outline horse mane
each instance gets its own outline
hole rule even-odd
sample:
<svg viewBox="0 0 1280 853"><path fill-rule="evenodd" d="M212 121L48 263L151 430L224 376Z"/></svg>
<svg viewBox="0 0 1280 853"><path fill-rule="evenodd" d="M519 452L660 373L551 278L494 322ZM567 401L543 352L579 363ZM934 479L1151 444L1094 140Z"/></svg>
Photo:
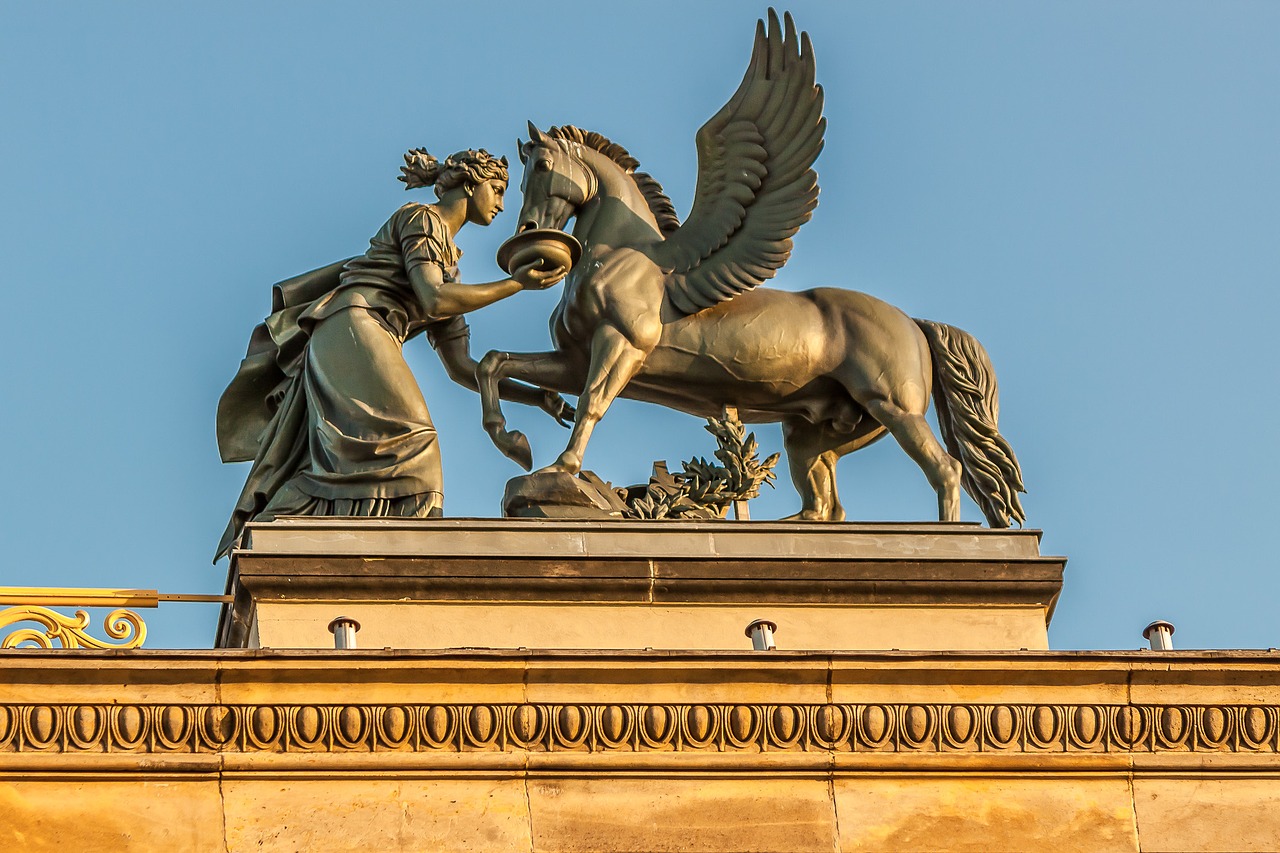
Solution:
<svg viewBox="0 0 1280 853"><path fill-rule="evenodd" d="M607 157L632 177L641 192L663 235L669 234L679 228L680 222L673 204L658 181L647 173L638 171L639 161L623 147L597 132L584 130L572 125L551 127L548 133L551 137L583 145Z"/></svg>

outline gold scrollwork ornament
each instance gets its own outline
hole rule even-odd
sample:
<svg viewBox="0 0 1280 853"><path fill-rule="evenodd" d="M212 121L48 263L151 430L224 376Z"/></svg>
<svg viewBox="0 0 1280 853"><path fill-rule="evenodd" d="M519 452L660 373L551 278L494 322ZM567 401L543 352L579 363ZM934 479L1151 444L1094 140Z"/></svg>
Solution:
<svg viewBox="0 0 1280 853"><path fill-rule="evenodd" d="M147 631L144 621L136 612L126 609L118 609L110 612L104 621L103 630L115 643L93 637L87 631L90 619L86 610L77 610L74 616L68 616L45 607L31 605L0 610L0 635L8 627L24 622L34 622L41 627L21 627L11 630L0 639L0 648L9 649L21 647L51 649L57 644L64 649L97 649L102 650L139 648L145 640Z"/></svg>

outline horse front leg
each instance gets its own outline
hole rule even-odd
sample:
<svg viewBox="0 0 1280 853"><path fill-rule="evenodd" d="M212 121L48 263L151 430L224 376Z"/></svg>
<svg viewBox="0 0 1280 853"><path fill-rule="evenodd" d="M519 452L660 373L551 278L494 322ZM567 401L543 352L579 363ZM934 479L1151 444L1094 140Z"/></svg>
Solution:
<svg viewBox="0 0 1280 853"><path fill-rule="evenodd" d="M517 430L507 431L498 388L502 380L509 378L522 380L540 387L567 393L576 393L582 382L583 367L580 360L558 351L516 354L490 350L477 364L476 375L482 407L483 427L499 450L527 471L532 468L532 452L526 437Z"/></svg>
<svg viewBox="0 0 1280 853"><path fill-rule="evenodd" d="M595 425L603 416L613 401L642 367L652 347L647 350L637 346L616 327L608 324L599 326L592 339L590 363L580 397L575 421L568 445L553 464L542 470L559 471L575 474L580 472L586 447Z"/></svg>

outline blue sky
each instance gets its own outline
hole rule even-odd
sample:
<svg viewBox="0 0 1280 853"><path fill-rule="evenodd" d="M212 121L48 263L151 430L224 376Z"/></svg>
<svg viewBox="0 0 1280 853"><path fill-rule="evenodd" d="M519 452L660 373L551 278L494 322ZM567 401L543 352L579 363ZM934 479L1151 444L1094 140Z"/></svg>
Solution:
<svg viewBox="0 0 1280 853"><path fill-rule="evenodd" d="M989 349L1002 384L1002 428L1024 465L1028 525L1044 530L1043 550L1071 558L1050 641L1058 648L1135 648L1148 620L1173 620L1179 648L1275 647L1277 460L1276 278L1280 265L1280 4L1082 1L1051 3L794 3L789 7L813 39L830 122L819 170L822 202L773 287L838 286L869 291L909 312L967 328ZM441 154L479 145L511 155L527 119L599 129L630 149L687 213L696 175L693 134L737 86L763 4L649 1L633 3L493 3L475 7L438 3L0 4L0 252L6 277L0 429L7 454L0 584L143 587L170 592L222 592L226 566L208 564L246 469L218 463L213 411L277 280L356 253L407 195L395 179L403 150L421 145ZM448 382L424 339L406 348L442 435L449 515L496 515L504 481L518 472L480 432L478 400ZM642 482L655 458L676 462L714 449L694 417L621 401L598 428L586 465L614 482ZM840 493L852 520L932 519L935 501L923 477L894 444L881 442L840 464ZM515 297L471 316L473 351L543 349L558 290ZM208 646L217 613L211 607L171 605L149 616L154 645ZM464 281L495 279L494 250L515 226L513 213L462 233ZM552 461L567 435L540 413L512 407L511 421L530 436L539 465ZM786 478L752 506L753 518L791 514L799 502ZM766 453L781 447L777 426L756 428Z"/></svg>

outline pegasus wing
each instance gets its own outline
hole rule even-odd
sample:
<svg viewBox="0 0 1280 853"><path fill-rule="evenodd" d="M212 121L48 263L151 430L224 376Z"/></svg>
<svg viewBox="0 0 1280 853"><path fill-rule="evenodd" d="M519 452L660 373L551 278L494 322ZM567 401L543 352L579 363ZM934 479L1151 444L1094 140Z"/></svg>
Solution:
<svg viewBox="0 0 1280 853"><path fill-rule="evenodd" d="M687 221L654 248L654 259L667 271L667 298L676 309L690 315L762 284L786 263L792 248L791 236L811 217L818 198L817 176L812 166L822 148L825 125L822 87L815 85L814 55L807 33L797 33L792 17L786 13L782 26L771 8L767 24L758 21L753 52L745 75L734 97L697 132L699 174L693 206Z"/></svg>

